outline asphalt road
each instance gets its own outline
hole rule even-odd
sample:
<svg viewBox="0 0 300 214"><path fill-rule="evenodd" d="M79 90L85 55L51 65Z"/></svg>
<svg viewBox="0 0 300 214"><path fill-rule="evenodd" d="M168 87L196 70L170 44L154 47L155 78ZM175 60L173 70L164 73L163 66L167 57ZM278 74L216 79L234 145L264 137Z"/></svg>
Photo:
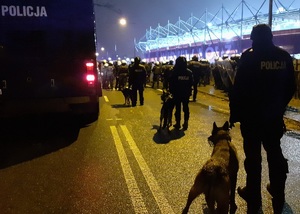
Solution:
<svg viewBox="0 0 300 214"><path fill-rule="evenodd" d="M0 213L24 214L29 213L96 213L129 213L180 213L185 204L189 190L199 169L210 156L212 149L207 141L214 121L219 125L223 125L229 115L219 106L208 105L200 92L196 103L190 103L191 116L188 130L176 132L172 130L170 134L166 132L158 133L159 115L161 104L160 97L161 91L149 88L145 89L145 102L144 106L128 107L123 106L124 100L121 91L104 91L104 97L100 98L101 112L98 120L84 127L65 117L52 117L16 120L2 125L0 139ZM282 142L283 151L289 160L290 170L287 182L287 201L285 213L300 213L299 194L300 140L284 135ZM238 126L231 130L232 142L237 148L240 161L240 168L238 176L238 186L242 186L246 183L243 162L242 140ZM268 176L265 153L263 156L263 210L265 214L271 214L271 198L264 187L268 181ZM208 213L204 197L201 196L195 200L190 209L190 213ZM246 203L237 195L236 200L238 207L237 214L244 214L246 209ZM224 102L221 100L215 100L215 103Z"/></svg>

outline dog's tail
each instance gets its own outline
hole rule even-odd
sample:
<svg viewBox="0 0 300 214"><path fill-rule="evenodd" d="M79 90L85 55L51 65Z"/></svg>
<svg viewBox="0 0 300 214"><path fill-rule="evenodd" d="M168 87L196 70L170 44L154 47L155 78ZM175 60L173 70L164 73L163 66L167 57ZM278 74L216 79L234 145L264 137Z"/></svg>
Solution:
<svg viewBox="0 0 300 214"><path fill-rule="evenodd" d="M210 202L215 202L216 194L218 191L219 185L224 182L224 180L227 176L228 174L226 170L223 167L215 165L208 165L208 167L205 167L203 171L207 175L203 177L207 178L206 179L205 183L207 184L207 187L205 195L206 195L207 200L212 201Z"/></svg>

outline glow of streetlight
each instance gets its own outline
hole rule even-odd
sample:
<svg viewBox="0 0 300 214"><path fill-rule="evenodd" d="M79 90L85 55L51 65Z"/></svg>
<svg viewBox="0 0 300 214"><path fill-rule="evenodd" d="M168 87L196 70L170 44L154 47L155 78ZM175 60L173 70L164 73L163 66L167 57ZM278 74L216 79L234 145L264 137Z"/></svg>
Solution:
<svg viewBox="0 0 300 214"><path fill-rule="evenodd" d="M123 26L127 25L127 20L125 18L121 18L119 21L119 23L122 27Z"/></svg>

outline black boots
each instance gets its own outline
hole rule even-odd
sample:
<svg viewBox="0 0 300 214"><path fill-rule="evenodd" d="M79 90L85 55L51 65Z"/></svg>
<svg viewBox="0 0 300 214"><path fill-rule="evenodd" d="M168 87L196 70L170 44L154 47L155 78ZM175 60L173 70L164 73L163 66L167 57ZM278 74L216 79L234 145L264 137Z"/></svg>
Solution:
<svg viewBox="0 0 300 214"><path fill-rule="evenodd" d="M183 128L183 130L187 130L188 128L188 121L186 121L188 120L184 121Z"/></svg>
<svg viewBox="0 0 300 214"><path fill-rule="evenodd" d="M176 122L177 123L173 125L174 128L178 130L180 129L180 123Z"/></svg>
<svg viewBox="0 0 300 214"><path fill-rule="evenodd" d="M256 200L252 200L248 192L246 187L240 188L242 187L238 187L237 191L240 197L244 199L247 203L247 214L257 214L261 213L261 201L260 199Z"/></svg>
<svg viewBox="0 0 300 214"><path fill-rule="evenodd" d="M179 130L181 128L180 123L180 121L176 121L176 124L172 126L176 129ZM183 130L187 130L188 128L188 121L184 121L183 126L182 124Z"/></svg>
<svg viewBox="0 0 300 214"><path fill-rule="evenodd" d="M271 186L269 185L271 184L267 184L267 190L272 197L272 204L274 212L274 214L281 214L283 210L285 201L285 199L284 195L280 196L276 196L272 190Z"/></svg>
<svg viewBox="0 0 300 214"><path fill-rule="evenodd" d="M240 188L242 187L238 187L237 191L240 197L244 199L247 203L247 214L257 214L261 212L261 201L257 200L258 201L253 201L249 195L249 194L246 187ZM272 204L274 212L274 214L282 214L282 213L284 206L285 201L284 196L282 197L276 197L272 191L270 184L267 185L267 190L273 198L272 199Z"/></svg>

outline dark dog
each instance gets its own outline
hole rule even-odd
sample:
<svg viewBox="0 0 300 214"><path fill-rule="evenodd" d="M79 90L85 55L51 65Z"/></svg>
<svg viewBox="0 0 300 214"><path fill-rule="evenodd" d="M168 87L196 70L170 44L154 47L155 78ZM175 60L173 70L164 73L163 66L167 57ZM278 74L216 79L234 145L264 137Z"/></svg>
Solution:
<svg viewBox="0 0 300 214"><path fill-rule="evenodd" d="M159 131L163 129L167 128L168 131L170 131L169 129L172 125L172 115L174 107L174 103L173 99L172 94L168 93L170 92L163 91L163 94L161 95L161 99L163 102L161 109L160 116L160 124Z"/></svg>
<svg viewBox="0 0 300 214"><path fill-rule="evenodd" d="M194 184L191 189L189 193L187 203L182 213L184 214L188 213L189 208L193 200L198 196L203 193L204 193L207 204L209 209L211 213L215 213L228 214L229 208L230 205L230 214L235 213L237 207L235 201L235 192L239 165L235 147L231 143L231 138L229 132L229 123L226 121L223 127L217 127L215 122L213 125L212 135L208 139L214 145L213 151L211 157L204 165L196 177ZM218 205L215 211L215 202Z"/></svg>
<svg viewBox="0 0 300 214"><path fill-rule="evenodd" d="M128 105L127 106L131 105L132 99L132 90L129 88L124 88L123 90L122 88L122 93L125 99L125 101L124 105Z"/></svg>

